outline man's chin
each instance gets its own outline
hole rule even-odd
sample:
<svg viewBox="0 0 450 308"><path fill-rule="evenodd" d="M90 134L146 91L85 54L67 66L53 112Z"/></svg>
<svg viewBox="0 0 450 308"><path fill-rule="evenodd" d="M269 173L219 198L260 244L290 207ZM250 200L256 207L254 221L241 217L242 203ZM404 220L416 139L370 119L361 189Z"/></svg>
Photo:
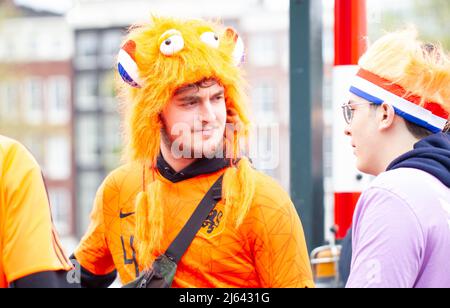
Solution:
<svg viewBox="0 0 450 308"><path fill-rule="evenodd" d="M223 154L223 149L221 140L214 140L210 139L212 140L204 141L201 146L195 147L194 146L194 151L192 151L195 155L196 158L219 158L224 155Z"/></svg>
<svg viewBox="0 0 450 308"><path fill-rule="evenodd" d="M223 152L222 150L218 151L218 148L203 148L203 149L196 151L194 151L195 158L204 158L208 159L219 158L223 158Z"/></svg>
<svg viewBox="0 0 450 308"><path fill-rule="evenodd" d="M223 158L224 156L224 150L219 147L202 147L204 148L192 149L185 149L181 151L172 152L172 154L175 158L182 159L198 159L205 158L209 159L218 158Z"/></svg>

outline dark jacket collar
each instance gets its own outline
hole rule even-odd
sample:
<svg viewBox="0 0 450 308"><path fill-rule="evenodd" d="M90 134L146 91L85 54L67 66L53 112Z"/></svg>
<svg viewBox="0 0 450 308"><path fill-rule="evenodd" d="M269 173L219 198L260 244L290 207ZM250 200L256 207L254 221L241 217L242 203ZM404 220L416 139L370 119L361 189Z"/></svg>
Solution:
<svg viewBox="0 0 450 308"><path fill-rule="evenodd" d="M440 134L435 134L423 139L414 145L414 149L411 151L404 154L392 162L387 169L387 171L400 168L415 168L426 172L432 175L441 181L445 186L450 187L450 133L438 133Z"/></svg>
<svg viewBox="0 0 450 308"><path fill-rule="evenodd" d="M231 166L231 160L223 158L218 158L208 159L204 158L197 160L183 170L177 173L165 160L161 154L157 161L157 168L160 174L165 178L173 183L177 183L186 180L202 175L212 174L223 169Z"/></svg>

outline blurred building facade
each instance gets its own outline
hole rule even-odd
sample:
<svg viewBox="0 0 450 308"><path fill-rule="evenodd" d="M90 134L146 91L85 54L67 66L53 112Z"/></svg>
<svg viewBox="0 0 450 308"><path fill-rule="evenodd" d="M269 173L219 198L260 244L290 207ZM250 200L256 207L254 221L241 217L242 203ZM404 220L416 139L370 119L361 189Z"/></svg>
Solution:
<svg viewBox="0 0 450 308"><path fill-rule="evenodd" d="M73 75L72 70L73 40L72 33L64 16L14 5L10 0L2 9L10 11L8 16L4 16L0 26L0 133L21 141L33 154L42 168L49 193L55 225L62 236L70 236L75 234L75 209L74 180L76 176L73 161L72 123L73 123L71 82Z"/></svg>
<svg viewBox="0 0 450 308"><path fill-rule="evenodd" d="M80 236L84 231L88 223L96 191L107 174L119 165L121 152L120 119L117 108L117 103L114 97L114 69L115 59L124 33L123 29L118 25L105 28L74 28L75 48L75 54L73 62L74 76L74 119L75 162L77 173L76 186L78 218L77 224Z"/></svg>

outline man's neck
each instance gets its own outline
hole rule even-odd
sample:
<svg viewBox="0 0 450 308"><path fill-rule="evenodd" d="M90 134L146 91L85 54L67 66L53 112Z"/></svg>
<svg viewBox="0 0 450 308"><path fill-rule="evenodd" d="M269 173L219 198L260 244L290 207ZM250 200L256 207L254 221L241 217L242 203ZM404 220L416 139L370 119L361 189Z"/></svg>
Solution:
<svg viewBox="0 0 450 308"><path fill-rule="evenodd" d="M198 159L192 158L188 159L184 158L176 158L172 155L171 151L164 146L161 146L161 152L164 159L171 168L177 173L183 170L195 162Z"/></svg>
<svg viewBox="0 0 450 308"><path fill-rule="evenodd" d="M380 169L378 174L384 172L393 161L404 154L414 149L414 146L419 140L415 138L409 133L404 133L406 134L402 134L400 138L396 138L385 144L385 148L382 165Z"/></svg>

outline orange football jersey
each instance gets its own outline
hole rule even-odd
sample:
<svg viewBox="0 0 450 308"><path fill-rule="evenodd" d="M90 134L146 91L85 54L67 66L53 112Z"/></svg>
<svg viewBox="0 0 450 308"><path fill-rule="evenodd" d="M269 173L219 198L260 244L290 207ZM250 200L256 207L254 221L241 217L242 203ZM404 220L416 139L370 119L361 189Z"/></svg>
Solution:
<svg viewBox="0 0 450 308"><path fill-rule="evenodd" d="M219 202L205 222L180 263L172 287L240 288L279 287L314 287L303 230L299 217L288 195L273 179L256 171L256 193L249 213L241 226L235 229L233 220L227 219L224 201ZM112 172L106 179L98 191L91 219L91 225L75 253L76 258L84 268L95 275L106 275L117 269L122 282L127 283L135 279L141 270L136 257L134 230L135 224L135 199L142 186L143 166L135 164L127 164ZM163 183L162 191L165 222L162 248L166 249L178 234L208 190L226 169L222 169L212 173L195 176L175 183L170 181L159 173L156 175ZM151 172L147 172L147 182L151 180Z"/></svg>
<svg viewBox="0 0 450 308"><path fill-rule="evenodd" d="M68 270L72 268L62 249L53 227L48 199L40 168L29 152L17 142L8 138L0 136L0 288L7 287L16 280L35 273L47 271Z"/></svg>

